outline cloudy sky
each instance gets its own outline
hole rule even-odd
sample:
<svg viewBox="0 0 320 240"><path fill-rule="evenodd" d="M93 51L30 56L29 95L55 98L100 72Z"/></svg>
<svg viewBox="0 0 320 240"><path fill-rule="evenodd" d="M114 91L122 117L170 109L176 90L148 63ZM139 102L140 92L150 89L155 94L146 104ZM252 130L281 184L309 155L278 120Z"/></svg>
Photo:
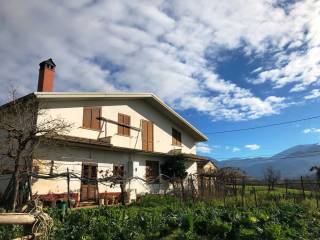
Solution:
<svg viewBox="0 0 320 240"><path fill-rule="evenodd" d="M208 134L209 142L199 146L200 154L210 155L218 159L242 156L255 156L270 155L293 145L320 142L320 119L285 126L242 132L223 134L210 134L219 131L249 127L313 116L320 115L320 1L312 0L299 1L269 0L235 0L225 1L215 0L139 1L131 0L107 1L97 0L7 1L1 0L0 17L0 56L2 60L0 66L0 100L4 102L11 84L17 88L20 95L36 91L38 63L42 60L52 57L57 65L55 91L121 91L154 92L203 132Z"/></svg>

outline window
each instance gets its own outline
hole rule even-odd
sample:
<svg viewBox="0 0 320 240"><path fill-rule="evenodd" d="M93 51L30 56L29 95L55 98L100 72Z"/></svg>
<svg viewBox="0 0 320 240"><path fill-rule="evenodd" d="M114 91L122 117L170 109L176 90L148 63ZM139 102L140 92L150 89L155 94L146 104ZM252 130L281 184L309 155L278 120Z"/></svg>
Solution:
<svg viewBox="0 0 320 240"><path fill-rule="evenodd" d="M121 135L126 136L130 136L130 116L123 114L119 113L118 116L118 134Z"/></svg>
<svg viewBox="0 0 320 240"><path fill-rule="evenodd" d="M100 122L97 118L101 116L101 107L84 107L83 112L83 128L98 130L101 130L101 126Z"/></svg>
<svg viewBox="0 0 320 240"><path fill-rule="evenodd" d="M146 161L146 180L149 182L155 183L159 183L159 162L157 161Z"/></svg>
<svg viewBox="0 0 320 240"><path fill-rule="evenodd" d="M113 176L116 177L124 177L124 166L122 165L113 165Z"/></svg>
<svg viewBox="0 0 320 240"><path fill-rule="evenodd" d="M173 127L172 130L172 145L179 146L181 146L181 133L175 129Z"/></svg>

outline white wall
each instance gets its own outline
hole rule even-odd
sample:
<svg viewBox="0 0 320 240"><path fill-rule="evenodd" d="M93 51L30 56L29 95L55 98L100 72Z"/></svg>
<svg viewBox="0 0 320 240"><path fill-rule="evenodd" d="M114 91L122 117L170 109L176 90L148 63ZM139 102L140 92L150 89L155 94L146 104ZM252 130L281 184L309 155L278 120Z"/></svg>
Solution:
<svg viewBox="0 0 320 240"><path fill-rule="evenodd" d="M120 164L125 166L127 177L136 177L145 179L146 169L146 161L149 160L159 161L161 165L165 160L163 157L149 156L148 155L123 153L90 149L88 148L68 147L56 146L51 148L43 147L37 151L34 163L38 165L40 169L39 173L48 174L50 171L50 164L51 160L54 160L54 164L53 173L62 173L66 172L68 167L71 173L81 176L81 171L82 163L98 163L98 178L102 177L100 171L112 173L114 163L118 165ZM38 179L33 184L32 190L34 194L63 193L67 193L67 181L65 177L60 179L54 179L50 180ZM163 193L168 186L165 181L161 181L160 184L147 184L143 181L137 179L133 179L126 186L126 190L132 189L138 194L157 192ZM99 192L120 192L119 186L111 187L113 188L107 187L103 184L99 184ZM70 185L71 192L80 193L80 180L72 179ZM197 169L196 162L190 161L187 167L187 172L191 174L196 173Z"/></svg>
<svg viewBox="0 0 320 240"><path fill-rule="evenodd" d="M102 116L106 118L118 121L118 113L128 114L131 118L131 125L140 129L141 119L149 120L154 123L154 152L160 152L167 153L172 150L181 148L183 153L196 153L195 140L188 134L183 131L177 126L170 121L163 115L149 104L142 100L130 100L126 101L122 100L100 100L98 101L84 101L52 102L45 103L46 111L46 116L50 116L53 118L63 118L68 122L73 123L73 129L67 134L74 136L95 139L99 138L99 132L94 130L82 129L83 113L83 106L102 106ZM111 136L111 143L116 146L139 149L142 149L141 132L131 129L131 137L121 136L117 134L117 125L109 123L107 125L107 136ZM181 132L182 136L182 147L172 146L172 127ZM44 115L41 115L39 121L42 122ZM100 137L104 137L106 132L102 132Z"/></svg>

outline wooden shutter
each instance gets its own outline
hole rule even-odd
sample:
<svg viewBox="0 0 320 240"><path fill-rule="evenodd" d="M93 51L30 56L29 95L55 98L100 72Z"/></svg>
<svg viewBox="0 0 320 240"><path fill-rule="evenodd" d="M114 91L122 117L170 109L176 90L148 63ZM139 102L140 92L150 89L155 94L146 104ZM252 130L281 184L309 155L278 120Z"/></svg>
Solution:
<svg viewBox="0 0 320 240"><path fill-rule="evenodd" d="M114 165L113 168L113 176L116 177L123 177L124 175L124 166L122 165Z"/></svg>
<svg viewBox="0 0 320 240"><path fill-rule="evenodd" d="M92 180L96 180L97 178L97 166L93 165L91 167L90 177Z"/></svg>
<svg viewBox="0 0 320 240"><path fill-rule="evenodd" d="M118 134L121 135L126 136L130 136L130 128L125 126L124 125L130 126L130 116L123 114L119 113L118 116L118 124L119 122L118 129ZM123 125L121 125L122 123Z"/></svg>
<svg viewBox="0 0 320 240"><path fill-rule="evenodd" d="M91 129L100 130L101 128L100 120L97 119L97 117L101 117L101 107L84 107L83 114L83 127L86 128Z"/></svg>
<svg viewBox="0 0 320 240"><path fill-rule="evenodd" d="M180 132L173 128L172 129L172 144L177 146L181 146L181 134Z"/></svg>
<svg viewBox="0 0 320 240"><path fill-rule="evenodd" d="M176 139L175 134L175 130L176 129L172 128L172 145L176 145Z"/></svg>
<svg viewBox="0 0 320 240"><path fill-rule="evenodd" d="M148 132L147 136L148 140L148 151L153 151L153 124L152 122L148 122Z"/></svg>
<svg viewBox="0 0 320 240"><path fill-rule="evenodd" d="M126 115L124 115L124 124L128 126L130 126L130 116ZM124 127L124 135L126 136L130 136L130 128L128 127Z"/></svg>
<svg viewBox="0 0 320 240"><path fill-rule="evenodd" d="M101 116L101 107L93 107L92 110L91 126L92 129L100 130L101 129L100 120L96 119Z"/></svg>
<svg viewBox="0 0 320 240"><path fill-rule="evenodd" d="M151 181L155 183L159 182L159 172L159 162L157 161L148 161L147 159L146 164L146 180Z"/></svg>
<svg viewBox="0 0 320 240"><path fill-rule="evenodd" d="M148 137L147 139L148 133L148 122L146 120L142 120L142 149L146 151L148 151Z"/></svg>
<svg viewBox="0 0 320 240"><path fill-rule="evenodd" d="M92 111L91 107L84 107L83 110L83 127L86 128L91 128L91 119Z"/></svg>
<svg viewBox="0 0 320 240"><path fill-rule="evenodd" d="M142 121L142 149L146 151L153 151L154 148L153 143L153 123L149 121L143 120Z"/></svg>
<svg viewBox="0 0 320 240"><path fill-rule="evenodd" d="M118 134L120 135L124 135L124 127L121 125L119 124L124 124L124 115L119 113L118 114L118 124L119 122L118 129Z"/></svg>

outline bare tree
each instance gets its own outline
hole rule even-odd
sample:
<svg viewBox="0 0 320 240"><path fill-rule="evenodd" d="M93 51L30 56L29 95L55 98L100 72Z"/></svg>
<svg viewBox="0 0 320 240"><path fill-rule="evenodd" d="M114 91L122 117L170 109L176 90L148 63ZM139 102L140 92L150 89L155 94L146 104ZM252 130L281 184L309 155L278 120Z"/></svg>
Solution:
<svg viewBox="0 0 320 240"><path fill-rule="evenodd" d="M315 171L316 172L316 176L318 188L320 188L320 167L318 166L312 166L310 169L311 172Z"/></svg>
<svg viewBox="0 0 320 240"><path fill-rule="evenodd" d="M165 162L161 167L161 171L163 174L164 179L169 181L172 185L175 190L177 186L177 183L180 184L181 192L181 197L184 197L184 181L188 174L186 170L186 159L183 155L179 154L176 154L167 158Z"/></svg>
<svg viewBox="0 0 320 240"><path fill-rule="evenodd" d="M265 168L264 175L264 179L266 182L268 186L268 191L273 190L276 183L280 180L281 176L281 174L280 170L276 170L271 166L266 169Z"/></svg>
<svg viewBox="0 0 320 240"><path fill-rule="evenodd" d="M51 141L55 136L66 133L73 126L62 119L53 118L46 115L46 111L43 104L40 104L34 93L19 99L15 99L15 94L12 94L12 101L0 107L0 153L1 160L11 166L11 178L2 198L0 203L15 212L18 203L20 205L23 198L21 189L25 189L32 169L34 151L41 141Z"/></svg>

